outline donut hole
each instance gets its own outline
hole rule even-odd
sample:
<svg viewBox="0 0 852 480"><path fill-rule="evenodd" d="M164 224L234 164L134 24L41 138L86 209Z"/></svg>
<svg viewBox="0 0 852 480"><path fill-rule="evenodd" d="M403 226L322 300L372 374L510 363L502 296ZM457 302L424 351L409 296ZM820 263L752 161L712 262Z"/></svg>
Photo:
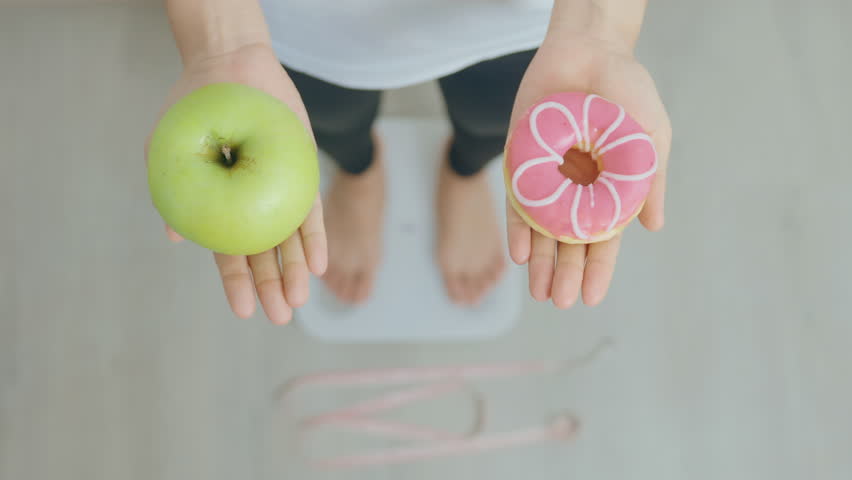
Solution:
<svg viewBox="0 0 852 480"><path fill-rule="evenodd" d="M567 151L563 157L564 161L558 168L563 175L574 183L585 186L594 183L600 174L600 170L597 161L593 158L591 154L572 148Z"/></svg>

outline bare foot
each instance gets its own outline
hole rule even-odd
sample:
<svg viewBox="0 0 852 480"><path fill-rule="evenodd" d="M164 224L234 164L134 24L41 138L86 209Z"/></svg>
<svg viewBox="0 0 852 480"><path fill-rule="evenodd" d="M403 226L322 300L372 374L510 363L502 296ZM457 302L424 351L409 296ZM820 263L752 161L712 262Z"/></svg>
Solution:
<svg viewBox="0 0 852 480"><path fill-rule="evenodd" d="M480 302L486 293L494 287L505 269L505 262L502 241L502 231L498 224L492 194L484 171L469 177L458 176L445 162L439 174L437 203L438 225L438 258L448 295L457 304L474 305Z"/></svg>
<svg viewBox="0 0 852 480"><path fill-rule="evenodd" d="M329 259L328 268L323 279L330 290L342 301L355 304L365 301L372 291L375 275L380 259L383 223L384 195L384 171L380 156L381 144L375 139L375 160L368 170L358 175L352 175L341 171L337 172L324 201L325 222L328 239Z"/></svg>

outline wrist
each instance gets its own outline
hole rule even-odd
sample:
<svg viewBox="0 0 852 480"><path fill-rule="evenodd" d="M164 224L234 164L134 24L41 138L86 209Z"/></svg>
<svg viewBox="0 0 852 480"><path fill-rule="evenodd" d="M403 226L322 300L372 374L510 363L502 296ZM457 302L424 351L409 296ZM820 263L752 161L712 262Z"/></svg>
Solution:
<svg viewBox="0 0 852 480"><path fill-rule="evenodd" d="M256 0L167 0L166 5L178 49L184 66L206 62L210 60L229 56L242 50L261 48L271 48L271 42L263 14Z"/></svg>
<svg viewBox="0 0 852 480"><path fill-rule="evenodd" d="M646 4L646 0L554 0L554 3L547 35L548 39L571 41L582 40L606 45L610 49L624 53L632 54L639 37Z"/></svg>

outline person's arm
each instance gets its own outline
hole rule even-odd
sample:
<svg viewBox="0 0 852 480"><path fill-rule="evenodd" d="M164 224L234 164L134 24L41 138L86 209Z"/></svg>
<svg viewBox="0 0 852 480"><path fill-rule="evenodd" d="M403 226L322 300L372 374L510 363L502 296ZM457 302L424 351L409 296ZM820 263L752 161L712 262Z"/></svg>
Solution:
<svg viewBox="0 0 852 480"><path fill-rule="evenodd" d="M649 134L654 144L658 160L656 175L638 219L648 230L657 231L663 227L666 171L672 136L670 122L651 75L634 57L633 52L638 40L647 4L647 0L554 0L547 34L529 67L517 93L510 128L539 100L553 93L571 91L593 93L622 106ZM577 302L581 289L583 302L594 306L604 300L613 274L622 233L609 240L588 245L560 243L534 231L510 204L507 209L507 231L510 254L515 263L528 265L530 294L539 301L550 299L560 308L568 308Z"/></svg>
<svg viewBox="0 0 852 480"><path fill-rule="evenodd" d="M184 68L165 101L160 115L182 97L197 89L214 83L225 82L239 83L261 90L283 102L299 117L307 130L311 132L308 116L298 92L274 53L263 12L257 0L165 0L169 19ZM235 314L245 318L254 315L257 297L267 316L274 324L288 323L293 315L293 309L304 305L308 297L310 272L320 277L327 267L327 246L320 200L318 195L312 208L297 232L273 249L249 257L214 254L228 302ZM170 240L179 241L183 238L167 225L166 230Z"/></svg>
<svg viewBox="0 0 852 480"><path fill-rule="evenodd" d="M225 55L246 47L270 44L270 37L263 13L257 0L166 0L166 8L177 46L184 64L189 64L203 59Z"/></svg>
<svg viewBox="0 0 852 480"><path fill-rule="evenodd" d="M590 35L604 41L614 43L632 50L637 42L643 21L647 0L554 0L549 29L549 34L577 34Z"/></svg>

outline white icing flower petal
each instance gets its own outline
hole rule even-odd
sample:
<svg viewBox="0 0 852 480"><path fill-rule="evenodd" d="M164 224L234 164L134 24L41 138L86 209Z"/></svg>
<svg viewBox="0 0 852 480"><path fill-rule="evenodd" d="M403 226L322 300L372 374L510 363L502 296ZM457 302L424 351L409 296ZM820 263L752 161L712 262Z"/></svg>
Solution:
<svg viewBox="0 0 852 480"><path fill-rule="evenodd" d="M621 199L614 185L610 181L603 177L599 177L597 181L605 186L610 193L613 199L615 208L613 217L606 231L611 231L616 225L621 215L622 206L621 203Z"/></svg>
<svg viewBox="0 0 852 480"><path fill-rule="evenodd" d="M589 130L589 109L592 102L595 98L603 99L599 96L594 94L588 94L585 99L582 107L583 113L583 138L579 145L582 150L591 150L591 140Z"/></svg>
<svg viewBox="0 0 852 480"><path fill-rule="evenodd" d="M530 125L531 131L536 142L540 147L553 156L561 159L561 156L549 145L542 138L538 128L538 124L537 120L539 115L544 111L550 109L555 109L564 115L571 125L575 135L574 139L575 143L581 142L583 138L581 131L575 117L568 107L558 102L550 101L538 105L533 111L530 116Z"/></svg>
<svg viewBox="0 0 852 480"><path fill-rule="evenodd" d="M549 205L555 202L572 183L572 180L566 178L556 189L552 194L540 199L529 199L521 193L518 184L521 177L526 171L535 166L550 162L561 163L561 158L557 157L543 157L529 160L520 165L514 173L512 177L512 187L514 195L518 202L525 206L532 207L537 207Z"/></svg>
<svg viewBox="0 0 852 480"><path fill-rule="evenodd" d="M627 135L611 142L598 150L598 155L603 155L615 148L632 141L641 140L647 141L652 148L654 160L652 166L646 171L642 173L625 175L604 170L600 175L614 180L625 181L639 181L648 178L656 172L657 168L657 154L652 140L646 133L634 133L636 134Z"/></svg>
<svg viewBox="0 0 852 480"><path fill-rule="evenodd" d="M565 116L573 130L575 143L584 140L581 131L574 115L565 105L554 101L549 101L537 105L530 114L529 121L531 132L536 144L550 155L529 160L521 164L515 171L512 177L512 188L516 199L524 206L535 207L549 205L555 202L573 182L567 178L549 195L540 199L529 199L521 193L518 184L521 177L528 169L541 164L551 162L562 164L564 160L542 137L538 127L538 118L541 113L550 109L555 109Z"/></svg>
<svg viewBox="0 0 852 480"><path fill-rule="evenodd" d="M624 119L626 115L625 110L619 105L617 105L619 111L618 115L611 125L601 134L596 141L596 148L603 145L611 134L620 126ZM601 154L598 150L597 155Z"/></svg>

